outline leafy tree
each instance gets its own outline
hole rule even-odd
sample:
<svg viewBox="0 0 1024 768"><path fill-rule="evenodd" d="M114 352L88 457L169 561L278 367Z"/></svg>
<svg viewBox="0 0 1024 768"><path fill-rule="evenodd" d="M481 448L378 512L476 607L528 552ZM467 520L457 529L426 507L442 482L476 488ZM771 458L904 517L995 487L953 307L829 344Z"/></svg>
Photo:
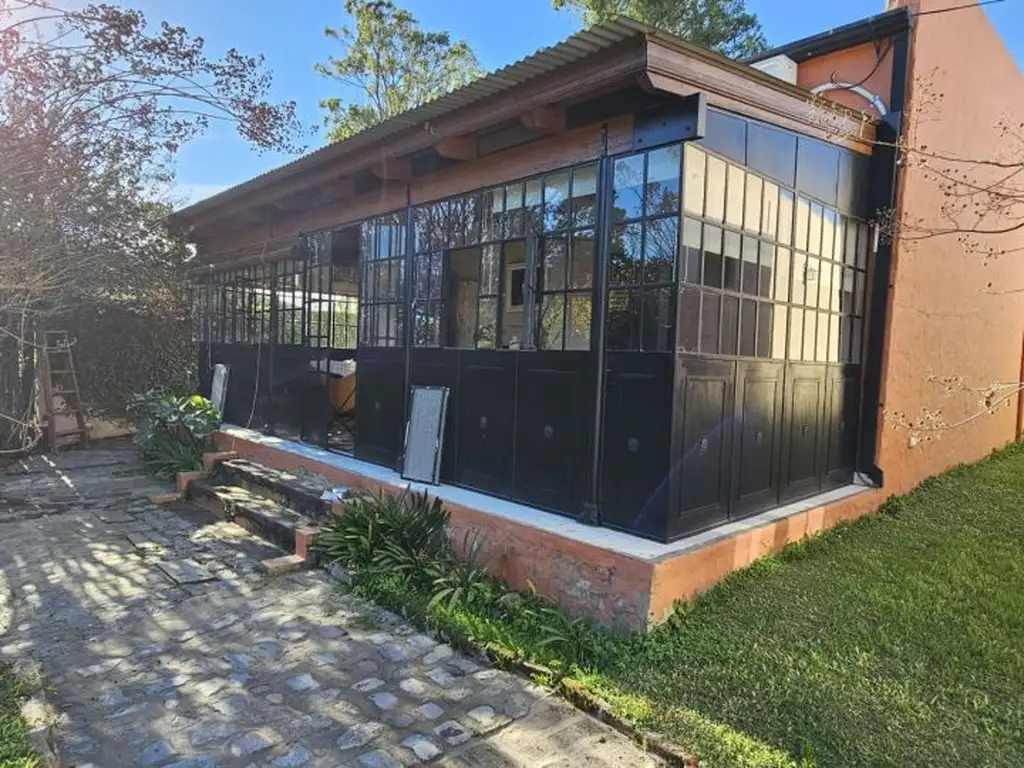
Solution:
<svg viewBox="0 0 1024 768"><path fill-rule="evenodd" d="M29 442L32 430L31 378L35 333L45 327L67 327L66 312L90 303L131 302L135 312L182 317L187 328L186 285L182 278L189 253L163 226L167 211L152 200L173 181L174 157L180 146L216 122L232 123L246 140L259 149L294 150L298 127L293 103L273 104L266 99L271 79L260 60L230 49L221 59L206 54L203 41L180 26L150 24L140 11L108 4L83 5L75 0L0 0L0 378L20 376L27 395L15 398L8 383L0 385L0 441L11 436L10 425L18 426L11 445Z"/></svg>
<svg viewBox="0 0 1024 768"><path fill-rule="evenodd" d="M756 15L748 12L744 0L552 0L555 8L575 8L583 11L587 23L600 23L623 15L677 35L686 40L734 58L741 58L757 54L766 49L766 41Z"/></svg>
<svg viewBox="0 0 1024 768"><path fill-rule="evenodd" d="M344 139L466 84L481 73L475 54L465 41L453 41L447 32L430 32L421 30L415 17L389 0L346 0L345 9L353 20L353 27L326 28L325 34L341 43L345 54L317 65L318 73L360 91L363 98L358 102L347 102L339 97L322 100L320 106L327 111L323 121L330 127L330 140Z"/></svg>

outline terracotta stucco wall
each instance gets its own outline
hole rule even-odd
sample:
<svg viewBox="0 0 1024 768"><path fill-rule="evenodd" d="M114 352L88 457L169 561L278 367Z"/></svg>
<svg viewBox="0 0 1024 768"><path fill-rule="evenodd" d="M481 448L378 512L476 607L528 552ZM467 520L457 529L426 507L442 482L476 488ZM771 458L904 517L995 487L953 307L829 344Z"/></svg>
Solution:
<svg viewBox="0 0 1024 768"><path fill-rule="evenodd" d="M913 241L906 237L896 240L887 353L883 363L883 423L878 454L888 493L900 493L956 463L973 461L1015 438L1018 399L1014 393L995 415L980 415L979 393L959 391L947 396L942 386L928 377L963 377L965 386L985 389L995 382L1018 382L1021 360L1021 335L1024 328L1024 293L996 293L1024 289L1024 250L986 263L982 255L964 247L954 234ZM1002 137L998 124L1002 117L1019 124L1024 120L1024 78L982 8L972 8L916 16L911 49L910 142L929 153L968 159L1024 162L1020 143ZM899 184L901 219L918 221L927 229L936 231L950 226L942 207L950 202L933 173L919 166L922 154L912 152ZM942 432L940 439L918 441L934 433L914 434L898 425L894 413L903 412L913 421L919 420L922 408L941 409L945 423L969 422ZM969 163L953 165L968 174L973 183L983 186L1006 174L1004 170ZM995 237L978 237L980 244L1008 250L1024 249L1024 230ZM915 6L923 12L963 5L963 0L924 0ZM954 219L966 225L969 214ZM952 164L932 161L937 169ZM983 226L999 226L993 218Z"/></svg>
<svg viewBox="0 0 1024 768"><path fill-rule="evenodd" d="M893 54L891 41L881 40L876 44L866 43L802 62L798 68L798 85L809 90L831 83L855 84L881 99L888 110L890 106L890 91L893 67ZM876 110L867 98L851 90L845 89L834 89L823 93L826 98L849 107L875 114Z"/></svg>

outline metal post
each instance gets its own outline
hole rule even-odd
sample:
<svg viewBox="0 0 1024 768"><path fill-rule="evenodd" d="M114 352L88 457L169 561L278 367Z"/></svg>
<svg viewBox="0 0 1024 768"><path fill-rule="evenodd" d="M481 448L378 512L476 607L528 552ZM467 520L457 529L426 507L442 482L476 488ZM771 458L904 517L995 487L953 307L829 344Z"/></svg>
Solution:
<svg viewBox="0 0 1024 768"><path fill-rule="evenodd" d="M597 183L597 202L593 306L591 330L592 346L594 350L595 377L590 486L587 500L584 504L580 521L592 525L601 525L600 500L600 486L605 382L607 365L606 334L606 316L608 292L608 272L607 267L610 244L610 209L612 184L611 161L608 157L607 123L601 129L601 144Z"/></svg>

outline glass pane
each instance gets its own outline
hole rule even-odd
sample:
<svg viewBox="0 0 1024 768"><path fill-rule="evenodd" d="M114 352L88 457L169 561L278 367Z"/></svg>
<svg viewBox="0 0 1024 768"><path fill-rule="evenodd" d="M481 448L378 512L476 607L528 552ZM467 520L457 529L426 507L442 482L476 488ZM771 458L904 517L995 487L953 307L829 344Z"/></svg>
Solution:
<svg viewBox="0 0 1024 768"><path fill-rule="evenodd" d="M644 168L644 158L642 154L619 159L614 162L613 220L620 221L624 219L640 218L643 212Z"/></svg>
<svg viewBox="0 0 1024 768"><path fill-rule="evenodd" d="M482 247L480 290L480 295L497 295L499 291L501 245L497 244L489 244Z"/></svg>
<svg viewBox="0 0 1024 768"><path fill-rule="evenodd" d="M741 239L740 234L726 230L724 234L724 245L723 249L724 259L724 288L729 290L738 291L740 287L740 261Z"/></svg>
<svg viewBox="0 0 1024 768"><path fill-rule="evenodd" d="M495 348L497 333L497 298L480 298L478 306L476 341L476 346L480 348Z"/></svg>
<svg viewBox="0 0 1024 768"><path fill-rule="evenodd" d="M857 271L856 274L856 286L854 292L854 299L853 314L863 317L864 311L865 296L866 290L866 273Z"/></svg>
<svg viewBox="0 0 1024 768"><path fill-rule="evenodd" d="M776 255L775 272L775 277L771 295L772 298L778 301L788 301L790 294L790 277L792 253L787 249L779 248Z"/></svg>
<svg viewBox="0 0 1024 768"><path fill-rule="evenodd" d="M771 298L776 275L775 259L776 251L776 246L770 243L764 242L760 242L760 255L758 269L758 283L757 294L762 297Z"/></svg>
<svg viewBox="0 0 1024 768"><path fill-rule="evenodd" d="M414 257L414 287L413 285L414 298L419 299L427 298L429 294L430 264L430 254L422 254ZM366 287L368 289L366 294L369 298L374 296L372 289L373 286L371 273L368 272L368 281Z"/></svg>
<svg viewBox="0 0 1024 768"><path fill-rule="evenodd" d="M840 295L842 284L842 268L837 264L831 264L831 279L829 287L829 308L834 312L839 312Z"/></svg>
<svg viewBox="0 0 1024 768"><path fill-rule="evenodd" d="M743 299L741 305L740 330L740 341L739 354L742 356L751 357L755 355L755 350L757 315L757 308L758 302L750 299Z"/></svg>
<svg viewBox="0 0 1024 768"><path fill-rule="evenodd" d="M572 227L594 226L596 218L597 165L595 164L574 169L572 175Z"/></svg>
<svg viewBox="0 0 1024 768"><path fill-rule="evenodd" d="M442 295L444 273L443 275L444 263L442 253L436 253L431 255L430 268L430 297L436 299L440 299Z"/></svg>
<svg viewBox="0 0 1024 768"><path fill-rule="evenodd" d="M543 240L543 276L542 291L561 291L565 289L568 248L567 243L567 237L548 237Z"/></svg>
<svg viewBox="0 0 1024 768"><path fill-rule="evenodd" d="M607 341L609 349L624 350L637 350L638 332L638 308L634 306L634 293L624 290L613 290L609 292L608 307Z"/></svg>
<svg viewBox="0 0 1024 768"><path fill-rule="evenodd" d="M703 213L706 154L688 142L685 146L684 168L685 172L684 205L686 212L700 217Z"/></svg>
<svg viewBox="0 0 1024 768"><path fill-rule="evenodd" d="M817 319L817 336L815 360L819 362L826 362L828 358L828 351L830 320L829 322L830 315L825 312L818 312Z"/></svg>
<svg viewBox="0 0 1024 768"><path fill-rule="evenodd" d="M501 226L501 215L504 208L504 188L499 188L483 191L481 205L481 220L482 236L483 241L501 239L502 235Z"/></svg>
<svg viewBox="0 0 1024 768"><path fill-rule="evenodd" d="M843 270L841 290L839 294L839 302L838 311L844 314L853 314L854 308L855 272L850 267Z"/></svg>
<svg viewBox="0 0 1024 768"><path fill-rule="evenodd" d="M834 314L829 316L829 344L827 360L831 362L838 362L840 359L840 316Z"/></svg>
<svg viewBox="0 0 1024 768"><path fill-rule="evenodd" d="M797 205L795 235L795 247L801 250L807 251L807 238L809 225L810 211L810 203L806 199L798 198Z"/></svg>
<svg viewBox="0 0 1024 768"><path fill-rule="evenodd" d="M817 322L818 313L814 311L806 310L804 313L804 335L801 359L807 361L813 361L815 357Z"/></svg>
<svg viewBox="0 0 1024 768"><path fill-rule="evenodd" d="M630 285L638 283L640 279L639 269L641 261L642 231L642 224L638 223L620 225L613 228L610 253L610 273L609 280L611 285Z"/></svg>
<svg viewBox="0 0 1024 768"><path fill-rule="evenodd" d="M590 295L569 295L566 317L565 350L590 350L590 337L592 302Z"/></svg>
<svg viewBox="0 0 1024 768"><path fill-rule="evenodd" d="M736 355L738 350L737 341L739 326L739 298L734 296L723 296L722 301L721 354L728 355Z"/></svg>
<svg viewBox="0 0 1024 768"><path fill-rule="evenodd" d="M515 240L504 244L505 250L505 258L501 306L501 333L500 346L504 348L519 348L524 342L526 291L526 244L524 240Z"/></svg>
<svg viewBox="0 0 1024 768"><path fill-rule="evenodd" d="M683 145L678 144L651 151L648 156L647 179L645 198L645 216L678 214L680 203L680 164Z"/></svg>
<svg viewBox="0 0 1024 768"><path fill-rule="evenodd" d="M793 226L794 202L793 193L785 189L780 189L779 198L778 233L778 240L784 244L792 244Z"/></svg>
<svg viewBox="0 0 1024 768"><path fill-rule="evenodd" d="M675 292L673 288L667 287L644 291L643 296L642 345L643 351L671 351L672 334L671 309L671 303Z"/></svg>
<svg viewBox="0 0 1024 768"><path fill-rule="evenodd" d="M702 283L707 286L721 288L723 283L722 229L704 224L704 261L702 277Z"/></svg>
<svg viewBox="0 0 1024 768"><path fill-rule="evenodd" d="M771 358L780 359L785 357L785 332L786 308L766 302L759 302L758 307L758 314L756 356L760 358ZM781 324L781 334L776 327L776 323Z"/></svg>
<svg viewBox="0 0 1024 768"><path fill-rule="evenodd" d="M746 175L742 168L730 165L728 171L728 179L725 222L738 228L742 226L744 207L744 190Z"/></svg>
<svg viewBox="0 0 1024 768"><path fill-rule="evenodd" d="M857 237L858 223L852 219L846 219L846 246L843 250L843 261L851 265L857 263Z"/></svg>
<svg viewBox="0 0 1024 768"><path fill-rule="evenodd" d="M540 309L538 345L540 349L548 349L561 350L563 346L564 312L564 295L560 294L542 296Z"/></svg>
<svg viewBox="0 0 1024 768"><path fill-rule="evenodd" d="M673 282L678 240L678 219L674 217L647 221L644 242L644 266L643 283L648 284Z"/></svg>
<svg viewBox="0 0 1024 768"><path fill-rule="evenodd" d="M698 336L700 325L700 290L686 285L680 287L677 323L677 349L695 354L698 350Z"/></svg>
<svg viewBox="0 0 1024 768"><path fill-rule="evenodd" d="M748 173L746 181L746 190L744 224L744 229L756 233L760 231L762 212L762 195L763 183L760 178Z"/></svg>
<svg viewBox="0 0 1024 768"><path fill-rule="evenodd" d="M862 354L862 335L863 321L859 318L852 318L851 348L851 361L855 363L860 363Z"/></svg>
<svg viewBox="0 0 1024 768"><path fill-rule="evenodd" d="M545 231L559 230L569 228L569 188L570 180L568 171L550 175L545 178L544 187L544 227Z"/></svg>
<svg viewBox="0 0 1024 768"><path fill-rule="evenodd" d="M778 208L779 204L778 197L779 190L776 185L766 181L764 182L763 197L761 216L761 231L765 237L775 240L778 229Z"/></svg>
<svg viewBox="0 0 1024 768"><path fill-rule="evenodd" d="M687 217L684 221L683 234L683 259L681 263L682 273L679 279L692 283L700 283L701 241L701 223Z"/></svg>
<svg viewBox="0 0 1024 768"><path fill-rule="evenodd" d="M861 269L866 269L868 255L871 245L871 231L867 224L859 223L858 228L857 257L857 267Z"/></svg>
<svg viewBox="0 0 1024 768"><path fill-rule="evenodd" d="M751 295L757 295L759 282L758 262L759 258L759 241L755 238L745 235L742 239L741 280L741 292Z"/></svg>
<svg viewBox="0 0 1024 768"><path fill-rule="evenodd" d="M840 337L838 345L838 352L840 361L846 361L850 360L850 348L853 319L846 316L840 317Z"/></svg>
<svg viewBox="0 0 1024 768"><path fill-rule="evenodd" d="M447 203L426 204L417 208L413 211L416 240L416 251L421 252L442 249L447 246ZM382 241L386 239L390 242L389 228L381 227L378 238ZM378 253L384 253L384 247L378 247Z"/></svg>
<svg viewBox="0 0 1024 768"><path fill-rule="evenodd" d="M803 333L803 320L804 310L796 308L792 308L790 312L789 349L789 359L794 360L800 360L802 355Z"/></svg>
<svg viewBox="0 0 1024 768"><path fill-rule="evenodd" d="M707 161L706 217L718 221L722 221L724 216L727 164L720 159L709 155Z"/></svg>
<svg viewBox="0 0 1024 768"><path fill-rule="evenodd" d="M810 307L815 307L819 306L819 292L821 276L820 272L821 268L819 260L808 256L805 271L804 287L805 291L805 306Z"/></svg>
<svg viewBox="0 0 1024 768"><path fill-rule="evenodd" d="M476 335L478 326L477 313L477 302L479 291L481 260L481 248L468 248L451 252L450 260L449 297L450 312L447 345L462 348L473 348L476 344Z"/></svg>
<svg viewBox="0 0 1024 768"><path fill-rule="evenodd" d="M541 231L543 224L543 188L542 179L529 179L525 184L525 223L526 231Z"/></svg>
<svg viewBox="0 0 1024 768"><path fill-rule="evenodd" d="M822 254L822 240L823 210L822 206L816 203L811 203L808 235L809 239L808 246L808 251L813 254L818 255Z"/></svg>
<svg viewBox="0 0 1024 768"><path fill-rule="evenodd" d="M822 248L822 257L830 259L841 259L841 245L840 248L840 253L836 253L836 239L837 221L838 215L830 209L825 207L823 217Z"/></svg>
<svg viewBox="0 0 1024 768"><path fill-rule="evenodd" d="M795 305L804 305L806 301L806 282L807 258L805 254L798 252L794 252L793 257L792 278L791 303Z"/></svg>
<svg viewBox="0 0 1024 768"><path fill-rule="evenodd" d="M524 228L523 201L523 184L517 184L505 185L505 212L502 216L502 236L506 239L513 239L523 236Z"/></svg>
<svg viewBox="0 0 1024 768"><path fill-rule="evenodd" d="M591 287L593 280L593 274L595 251L595 245L594 234L592 230L586 230L572 234L571 241L571 254L569 272L569 289L581 289Z"/></svg>
<svg viewBox="0 0 1024 768"><path fill-rule="evenodd" d="M719 354L719 340L721 297L719 294L704 292L701 298L700 352L704 354Z"/></svg>

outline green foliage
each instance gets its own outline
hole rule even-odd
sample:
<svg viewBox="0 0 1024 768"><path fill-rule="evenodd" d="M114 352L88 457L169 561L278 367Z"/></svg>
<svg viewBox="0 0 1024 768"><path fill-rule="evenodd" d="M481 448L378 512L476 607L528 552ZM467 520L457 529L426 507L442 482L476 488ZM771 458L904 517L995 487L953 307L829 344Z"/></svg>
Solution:
<svg viewBox="0 0 1024 768"><path fill-rule="evenodd" d="M63 314L54 324L71 330L76 342L73 349L77 377L83 399L93 411L114 418L125 418L135 394L162 388L172 391L193 391L196 384L198 355L192 336L186 297L170 297L165 301L118 301L95 299L77 305ZM182 294L187 293L187 277L183 274L167 277L168 281L177 280Z"/></svg>
<svg viewBox="0 0 1024 768"><path fill-rule="evenodd" d="M437 98L469 82L480 73L478 61L465 41L453 41L447 32L429 32L421 30L415 17L389 0L346 0L345 9L354 25L338 28L326 27L325 34L341 43L345 54L317 65L320 74L361 92L363 103L347 103L337 97L322 100L319 106L326 111L325 122L330 128L330 139L334 141L347 138L390 118Z"/></svg>
<svg viewBox="0 0 1024 768"><path fill-rule="evenodd" d="M134 442L140 446L147 464L159 478L168 479L178 472L202 469L202 455L212 448L212 435L219 426L221 416L208 399L196 395L181 397L153 391L133 397L128 411L136 420L138 430Z"/></svg>
<svg viewBox="0 0 1024 768"><path fill-rule="evenodd" d="M0 765L4 768L37 768L40 764L27 733L27 726L20 712L21 701L31 692L21 682L16 679L8 665L0 663Z"/></svg>
<svg viewBox="0 0 1024 768"><path fill-rule="evenodd" d="M552 0L556 9L571 8L583 11L586 22L592 24L626 16L672 33L695 44L721 53L732 58L742 58L763 52L767 46L757 17L746 10L745 0Z"/></svg>
<svg viewBox="0 0 1024 768"><path fill-rule="evenodd" d="M500 646L500 658L538 663L607 701L616 714L663 735L700 758L701 765L764 768L828 766L1024 765L1024 587L1024 519L1019 510L1024 491L1024 447L1013 447L975 466L955 469L886 504L885 511L800 542L733 575L700 597L680 604L669 620L646 635L608 636L565 614L533 592L518 593L477 570L480 548L472 545L462 560L442 558L428 566L429 580L408 569L398 572L375 571L355 583L362 594L443 635L458 647Z"/></svg>

